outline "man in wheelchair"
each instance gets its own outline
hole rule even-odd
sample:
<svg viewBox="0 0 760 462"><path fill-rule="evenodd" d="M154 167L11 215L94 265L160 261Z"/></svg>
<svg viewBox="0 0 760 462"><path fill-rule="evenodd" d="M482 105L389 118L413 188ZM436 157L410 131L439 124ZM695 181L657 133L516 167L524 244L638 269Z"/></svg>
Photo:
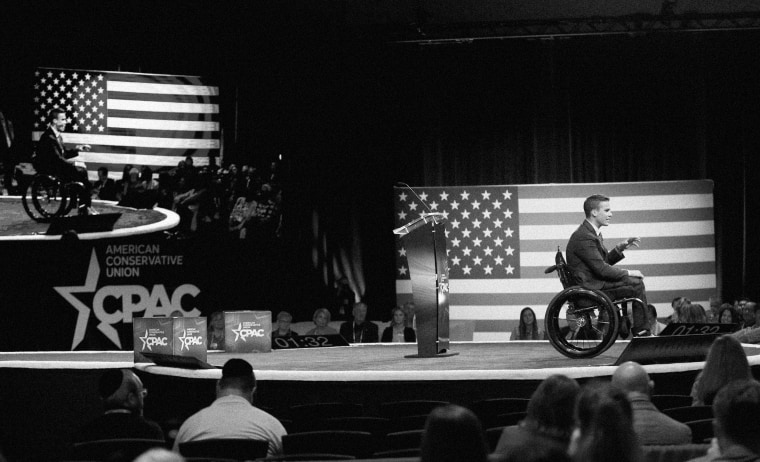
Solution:
<svg viewBox="0 0 760 462"><path fill-rule="evenodd" d="M592 289L600 290L608 295L612 300L633 297L643 300L644 306L639 306L637 302L632 304L633 320L633 333L637 336L650 336L646 313L646 296L643 275L640 271L618 268L613 265L624 258L623 251L631 247L638 247L640 243L639 237L631 237L619 243L610 251L605 247L601 228L608 225L612 217L609 197L601 195L592 195L585 200L583 205L586 219L571 236L566 249L567 265L580 286Z"/></svg>
<svg viewBox="0 0 760 462"><path fill-rule="evenodd" d="M34 166L38 173L57 176L62 182L80 182L83 186L79 195L79 214L84 215L97 213L91 208L91 186L89 182L86 168L76 166L67 160L77 156L80 151L90 151L90 145L78 145L73 149L66 149L61 135L65 129L67 123L66 112L59 108L54 108L47 114L48 126L37 143L36 153L33 159Z"/></svg>

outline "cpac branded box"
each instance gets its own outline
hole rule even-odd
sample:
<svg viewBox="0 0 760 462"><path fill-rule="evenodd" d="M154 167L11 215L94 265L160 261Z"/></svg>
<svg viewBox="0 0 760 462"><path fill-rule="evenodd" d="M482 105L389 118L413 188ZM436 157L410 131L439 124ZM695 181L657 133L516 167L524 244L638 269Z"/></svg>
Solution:
<svg viewBox="0 0 760 462"><path fill-rule="evenodd" d="M207 350L206 346L207 332L206 317L178 317L174 318L133 318L134 362L151 362L142 353L151 353L177 356L192 357L204 362L207 358Z"/></svg>
<svg viewBox="0 0 760 462"><path fill-rule="evenodd" d="M271 348L272 316L270 311L225 311L225 352L245 353L252 352L270 352Z"/></svg>

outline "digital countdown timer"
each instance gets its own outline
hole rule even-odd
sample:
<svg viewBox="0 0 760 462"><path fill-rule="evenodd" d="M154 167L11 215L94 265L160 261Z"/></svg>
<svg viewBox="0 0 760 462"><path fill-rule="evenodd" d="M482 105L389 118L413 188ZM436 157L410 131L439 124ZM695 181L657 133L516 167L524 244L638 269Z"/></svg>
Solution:
<svg viewBox="0 0 760 462"><path fill-rule="evenodd" d="M349 346L348 342L339 334L333 334L331 335L308 335L288 337L272 337L272 348L276 349L318 348L344 346Z"/></svg>

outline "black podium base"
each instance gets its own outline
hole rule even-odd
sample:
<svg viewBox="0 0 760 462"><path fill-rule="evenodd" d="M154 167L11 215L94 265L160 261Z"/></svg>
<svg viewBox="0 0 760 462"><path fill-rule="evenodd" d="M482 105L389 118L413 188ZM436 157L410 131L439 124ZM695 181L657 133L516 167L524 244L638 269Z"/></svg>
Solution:
<svg viewBox="0 0 760 462"><path fill-rule="evenodd" d="M78 233L86 233L112 231L115 224L121 216L121 213L105 213L96 215L75 215L53 218L46 233L48 235L60 235L67 231L74 231Z"/></svg>
<svg viewBox="0 0 760 462"><path fill-rule="evenodd" d="M418 354L409 355L405 355L404 358L408 358L412 359L417 358L438 358L449 357L459 355L459 353L457 352L446 352L442 353L438 353L432 356L422 356Z"/></svg>

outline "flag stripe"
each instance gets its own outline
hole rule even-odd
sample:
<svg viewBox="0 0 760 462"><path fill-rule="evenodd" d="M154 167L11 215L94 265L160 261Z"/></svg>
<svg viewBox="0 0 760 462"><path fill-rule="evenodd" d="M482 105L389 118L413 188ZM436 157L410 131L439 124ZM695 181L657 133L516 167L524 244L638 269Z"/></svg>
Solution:
<svg viewBox="0 0 760 462"><path fill-rule="evenodd" d="M692 249L670 249L648 250L628 250L623 254L627 257L618 264L625 267L636 266L648 264L671 264L678 263L711 262L715 261L715 248L694 248ZM523 266L547 267L553 265L556 251L550 252L523 252L521 256L521 261Z"/></svg>
<svg viewBox="0 0 760 462"><path fill-rule="evenodd" d="M210 96L201 95L167 94L132 93L118 92L114 92L108 91L108 97L109 103L114 100L143 101L159 102L160 103L166 102L170 103L174 102L179 103L193 103L214 104L218 104L218 98Z"/></svg>
<svg viewBox="0 0 760 462"><path fill-rule="evenodd" d="M144 129L159 130L193 131L204 132L215 132L219 131L219 123L210 121L165 120L159 119L126 118L116 117L107 117L107 123L112 133L114 128Z"/></svg>
<svg viewBox="0 0 760 462"><path fill-rule="evenodd" d="M186 131L170 130L148 129L120 128L109 128L106 135L115 136L145 138L164 138L187 139L214 139L218 136L216 133L208 131Z"/></svg>
<svg viewBox="0 0 760 462"><path fill-rule="evenodd" d="M632 196L666 196L686 194L696 194L713 195L713 182L709 180L701 180L699 181L672 181L628 183L597 183L575 184L527 185L519 185L521 199L552 198L566 198L571 197L584 199L593 194L607 194L615 203L619 197ZM582 200L580 204L576 203L576 210L583 214ZM494 186L500 188L505 186Z"/></svg>
<svg viewBox="0 0 760 462"><path fill-rule="evenodd" d="M71 133L63 133L64 143L73 144L84 144L108 146L130 146L154 148L183 149L219 149L219 139L185 139L175 138L141 137ZM37 142L42 132L34 132L33 139Z"/></svg>
<svg viewBox="0 0 760 462"><path fill-rule="evenodd" d="M108 107L113 109L122 110L156 112L177 112L200 113L215 113L219 112L219 108L217 104L187 103L163 102L141 101L118 99L108 99Z"/></svg>
<svg viewBox="0 0 760 462"><path fill-rule="evenodd" d="M710 234L705 235L685 236L661 236L648 238L642 241L641 249L632 249L624 253L627 256L644 249L649 250L687 248L708 247L713 247L715 243L714 235ZM524 252L549 251L550 250L556 252L558 245L564 253L567 242L567 238L563 239L545 240L528 240L524 239L521 243L521 250Z"/></svg>
<svg viewBox="0 0 760 462"><path fill-rule="evenodd" d="M648 278L660 276L673 276L683 274L714 274L715 270L715 260L702 262L688 263L655 264L645 265L640 264L632 265L629 267L639 270ZM531 266L527 267L523 266L521 270L521 275L525 278L557 278L557 273L543 274L547 266L535 267Z"/></svg>
<svg viewBox="0 0 760 462"><path fill-rule="evenodd" d="M153 83L175 85L205 85L207 80L200 77L194 76L163 75L157 74L139 73L107 72L109 76L109 81L132 82L143 83Z"/></svg>
<svg viewBox="0 0 760 462"><path fill-rule="evenodd" d="M166 112L165 113L159 112L138 111L126 110L117 110L110 107L107 112L108 118L152 119L190 121L218 121L219 117L219 113L194 113L180 112L176 113Z"/></svg>
<svg viewBox="0 0 760 462"><path fill-rule="evenodd" d="M670 210L704 208L711 208L713 204L712 194L686 194L668 196L664 195L650 196L617 196L610 200L610 206L614 216L615 212L644 211ZM583 203L586 197L572 197L570 198L554 198L520 199L519 207L522 212L527 214L536 213L546 213L547 209L555 213L580 213L581 220L583 216Z"/></svg>
<svg viewBox="0 0 760 462"><path fill-rule="evenodd" d="M683 208L663 210L633 211L628 211L621 213L615 208L612 209L613 215L610 227L618 226L630 223L653 222L666 222L701 221L714 220L713 209L711 208ZM567 223L580 222L584 218L576 211L572 212L558 213L546 213L534 214L522 212L520 219L521 225L552 225L560 222Z"/></svg>
<svg viewBox="0 0 760 462"><path fill-rule="evenodd" d="M677 236L714 235L714 221L710 220L696 221L659 222L639 223L629 223L622 227L610 226L603 229L602 233L606 241L610 239L624 239L630 236L637 236L643 238L665 236ZM520 226L519 232L523 240L539 239L543 240L561 236L570 236L577 228L579 224Z"/></svg>
<svg viewBox="0 0 760 462"><path fill-rule="evenodd" d="M215 96L219 95L219 87L202 85L192 85L172 83L152 83L109 80L106 87L109 92L162 94L183 95Z"/></svg>
<svg viewBox="0 0 760 462"><path fill-rule="evenodd" d="M158 166L176 167L180 161L184 160L186 156L177 156L161 155L157 156L145 155L104 153L94 152L82 152L77 158L87 163L89 169L90 163L107 164L115 164L139 166L143 165ZM208 163L208 158L194 158L194 163L200 164L203 162Z"/></svg>

